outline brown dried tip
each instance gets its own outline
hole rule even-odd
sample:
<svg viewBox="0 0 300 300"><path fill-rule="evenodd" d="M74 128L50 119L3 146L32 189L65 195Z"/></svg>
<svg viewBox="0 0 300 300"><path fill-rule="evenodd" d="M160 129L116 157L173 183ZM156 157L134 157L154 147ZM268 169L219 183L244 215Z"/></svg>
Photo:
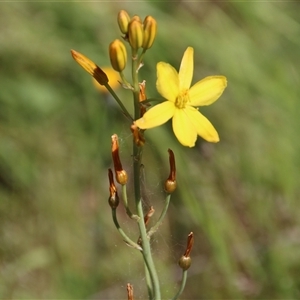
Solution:
<svg viewBox="0 0 300 300"><path fill-rule="evenodd" d="M127 173L123 168L120 159L119 155L119 151L118 136L115 134L111 136L112 142L112 157L114 165L115 173L116 180L119 184L124 185L126 184L128 179Z"/></svg>
<svg viewBox="0 0 300 300"><path fill-rule="evenodd" d="M144 222L146 227L147 225L148 224L150 219L153 215L155 211L153 206L151 206L149 211L148 212L144 217Z"/></svg>
<svg viewBox="0 0 300 300"><path fill-rule="evenodd" d="M187 242L187 246L186 250L184 254L185 257L189 257L194 243L194 237L193 232L189 232L191 233L188 236Z"/></svg>
<svg viewBox="0 0 300 300"><path fill-rule="evenodd" d="M138 146L143 146L145 144L145 140L142 133L141 132L135 124L132 124L131 127L131 131L133 135L134 143Z"/></svg>
<svg viewBox="0 0 300 300"><path fill-rule="evenodd" d="M142 102L146 100L147 99L146 92L146 81L144 80L143 82L139 83L139 102ZM140 106L140 117L142 117L145 113L148 107L151 106L149 103L141 103Z"/></svg>
<svg viewBox="0 0 300 300"><path fill-rule="evenodd" d="M134 300L133 295L133 286L129 283L128 282L127 287L128 300Z"/></svg>
<svg viewBox="0 0 300 300"><path fill-rule="evenodd" d="M113 173L111 169L108 169L109 187L109 191L110 195L108 201L111 208L116 209L118 207L119 203L119 198L116 187L114 183L113 177Z"/></svg>
<svg viewBox="0 0 300 300"><path fill-rule="evenodd" d="M176 170L175 157L173 151L170 149L168 149L169 154L169 158L170 172L168 179L165 182L165 187L164 185L165 191L168 193L173 193L177 186L176 177Z"/></svg>
<svg viewBox="0 0 300 300"><path fill-rule="evenodd" d="M97 80L98 83L102 85L106 85L108 82L109 81L107 76L103 70L99 67L92 61L88 58L82 54L74 50L71 50L71 54L75 61L84 69Z"/></svg>

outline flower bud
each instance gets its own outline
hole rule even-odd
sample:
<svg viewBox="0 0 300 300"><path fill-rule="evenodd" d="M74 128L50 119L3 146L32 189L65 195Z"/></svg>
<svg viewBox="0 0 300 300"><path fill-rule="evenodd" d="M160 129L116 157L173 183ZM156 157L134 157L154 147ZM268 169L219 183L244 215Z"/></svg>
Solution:
<svg viewBox="0 0 300 300"><path fill-rule="evenodd" d="M98 83L102 85L106 85L108 82L109 81L107 76L103 70L99 67L92 61L82 54L74 50L71 50L71 54L75 61L91 75L96 79Z"/></svg>
<svg viewBox="0 0 300 300"><path fill-rule="evenodd" d="M112 156L114 165L115 173L116 180L119 184L124 185L126 184L128 179L127 173L123 168L120 159L119 155L119 151L118 136L115 134L111 137L112 141Z"/></svg>
<svg viewBox="0 0 300 300"><path fill-rule="evenodd" d="M141 24L142 22L141 18L137 15L134 15L131 19L130 21L136 20L140 22Z"/></svg>
<svg viewBox="0 0 300 300"><path fill-rule="evenodd" d="M176 177L176 170L175 157L173 151L170 149L168 149L169 155L170 173L168 178L165 182L164 187L165 191L170 194L174 192L177 186Z"/></svg>
<svg viewBox="0 0 300 300"><path fill-rule="evenodd" d="M128 31L128 25L130 21L130 17L126 11L125 10L121 10L118 15L117 21L121 32L126 35Z"/></svg>
<svg viewBox="0 0 300 300"><path fill-rule="evenodd" d="M153 44L154 40L156 36L157 30L157 23L155 19L151 16L147 16L144 21L143 23L144 25L144 34L142 47L145 49L150 49Z"/></svg>
<svg viewBox="0 0 300 300"><path fill-rule="evenodd" d="M114 183L112 170L110 169L108 170L109 184L109 189L110 195L108 200L109 204L110 205L112 209L116 209L118 207L119 203L119 198L116 187Z"/></svg>
<svg viewBox="0 0 300 300"><path fill-rule="evenodd" d="M131 20L128 26L128 34L129 42L132 48L136 50L140 48L142 46L143 42L143 26L140 20L136 17Z"/></svg>
<svg viewBox="0 0 300 300"><path fill-rule="evenodd" d="M110 43L109 48L109 53L111 64L114 70L118 71L119 72L123 71L126 66L127 60L127 52L124 44L123 43L123 42L118 39L117 39Z"/></svg>

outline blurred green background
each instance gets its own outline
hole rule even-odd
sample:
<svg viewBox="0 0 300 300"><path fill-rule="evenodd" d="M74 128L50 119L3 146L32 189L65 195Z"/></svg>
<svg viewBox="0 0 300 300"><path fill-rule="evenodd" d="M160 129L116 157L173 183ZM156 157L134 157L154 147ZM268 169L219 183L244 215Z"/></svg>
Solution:
<svg viewBox="0 0 300 300"><path fill-rule="evenodd" d="M112 223L110 209L107 203L108 191L107 168L111 167L110 138L113 133L119 134L123 164L131 175L131 134L125 118L109 96L97 91L89 76L71 59L70 48L85 54L101 66L109 66L108 44L120 35L116 21L118 10L124 9L143 18L150 14L158 20L158 34L154 45L145 57L145 65L141 71L141 79L147 79L147 97L158 97L155 87L157 61L167 61L178 69L184 51L188 45L195 48L195 82L206 76L221 74L228 78L228 86L223 95L216 103L201 110L217 128L221 141L217 144L209 144L199 138L195 149L183 148L174 137L169 124L146 132L144 192L145 206L154 205L158 217L163 201L162 181L168 174L168 147L176 154L179 186L173 197L167 218L153 240L153 251L161 282L163 298L168 299L176 293L181 275L176 261L184 252L187 234L192 230L196 236L192 255L193 262L182 299L300 299L300 187L299 183L300 149L299 129L300 95L299 51L300 43L299 2L202 2L198 1L160 2L83 2L30 2L0 3L0 299L126 299L126 283L133 283L136 300L147 298L141 255L125 245ZM122 227L136 240L138 236L135 224L128 219L120 206L118 211ZM130 106L130 92L120 89L116 92Z"/></svg>

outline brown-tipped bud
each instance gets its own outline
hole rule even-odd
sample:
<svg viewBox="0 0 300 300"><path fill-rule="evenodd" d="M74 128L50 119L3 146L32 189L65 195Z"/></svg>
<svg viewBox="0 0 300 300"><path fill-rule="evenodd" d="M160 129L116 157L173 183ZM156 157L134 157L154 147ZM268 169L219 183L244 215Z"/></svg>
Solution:
<svg viewBox="0 0 300 300"><path fill-rule="evenodd" d="M129 42L132 48L136 50L140 48L142 46L143 42L143 26L141 22L138 18L132 18L128 26L128 36Z"/></svg>
<svg viewBox="0 0 300 300"><path fill-rule="evenodd" d="M145 144L145 140L142 133L135 124L132 124L131 127L131 131L133 135L134 143L138 146L143 146Z"/></svg>
<svg viewBox="0 0 300 300"><path fill-rule="evenodd" d="M120 160L119 153L119 149L118 136L115 134L111 136L112 142L112 157L114 165L115 173L116 180L119 184L124 185L127 183L128 178L127 173L123 168Z"/></svg>
<svg viewBox="0 0 300 300"><path fill-rule="evenodd" d="M155 19L151 16L147 16L144 21L143 23L144 27L144 34L142 47L145 49L150 49L153 44L154 40L156 36L157 30L157 23Z"/></svg>
<svg viewBox="0 0 300 300"><path fill-rule="evenodd" d="M188 236L187 242L187 246L185 252L181 257L178 262L180 267L184 270L186 270L190 267L191 263L191 260L190 255L194 242L194 237L193 232L189 232L191 233Z"/></svg>
<svg viewBox="0 0 300 300"><path fill-rule="evenodd" d="M111 169L108 170L109 185L109 189L110 195L108 201L108 202L112 209L116 209L118 207L119 203L119 198L116 187L114 183L113 177L113 173Z"/></svg>
<svg viewBox="0 0 300 300"><path fill-rule="evenodd" d="M168 149L169 155L170 173L168 178L165 182L164 187L165 191L170 194L174 192L177 186L176 177L176 170L175 157L173 151L170 149Z"/></svg>
<svg viewBox="0 0 300 300"><path fill-rule="evenodd" d="M130 17L126 11L125 10L121 10L118 14L118 16L117 21L121 32L126 35L128 31L128 25L130 21Z"/></svg>
<svg viewBox="0 0 300 300"><path fill-rule="evenodd" d="M117 39L110 43L109 47L109 51L110 61L113 68L115 70L118 72L119 72L123 71L126 66L127 60L127 53L126 48L122 41L121 41L118 39Z"/></svg>
<svg viewBox="0 0 300 300"><path fill-rule="evenodd" d="M129 283L128 282L127 287L128 300L134 300L133 295L133 286Z"/></svg>
<svg viewBox="0 0 300 300"><path fill-rule="evenodd" d="M107 76L103 70L99 67L92 61L82 54L74 50L71 50L72 57L73 57L75 61L91 75L95 78L98 83L102 85L106 85L108 82L109 81Z"/></svg>

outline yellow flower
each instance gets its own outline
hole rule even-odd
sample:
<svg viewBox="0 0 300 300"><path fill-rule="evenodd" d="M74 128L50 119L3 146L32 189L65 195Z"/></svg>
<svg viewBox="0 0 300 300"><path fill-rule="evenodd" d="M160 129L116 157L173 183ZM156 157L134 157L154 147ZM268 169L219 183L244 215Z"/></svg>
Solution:
<svg viewBox="0 0 300 300"><path fill-rule="evenodd" d="M172 123L174 134L182 145L192 147L194 146L198 135L210 142L218 142L219 138L218 133L208 119L201 114L196 107L209 105L216 101L221 95L227 85L226 77L222 76L209 76L199 81L190 88L193 74L193 47L188 47L183 56L180 67L179 73L169 64L162 62L157 63L157 79L156 86L159 93L168 100L155 106L145 113L142 118L135 121L136 125L142 129L149 129L163 124L172 118Z"/></svg>

